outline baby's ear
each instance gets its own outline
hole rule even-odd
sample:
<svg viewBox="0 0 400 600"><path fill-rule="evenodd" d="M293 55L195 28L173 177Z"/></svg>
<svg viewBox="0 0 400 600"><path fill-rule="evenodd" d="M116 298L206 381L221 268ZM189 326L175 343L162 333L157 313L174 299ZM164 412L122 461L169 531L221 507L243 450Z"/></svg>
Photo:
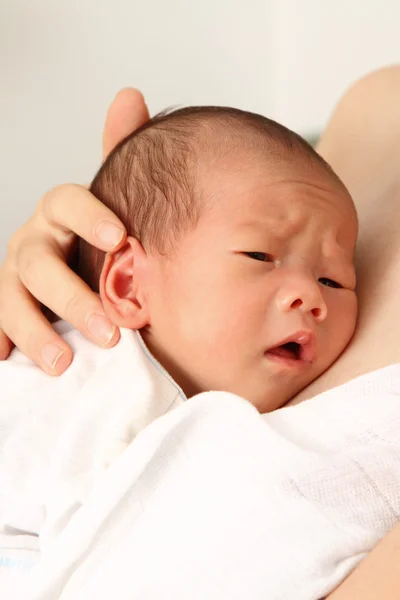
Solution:
<svg viewBox="0 0 400 600"><path fill-rule="evenodd" d="M128 237L125 246L115 254L107 254L100 277L100 294L106 315L118 326L133 329L140 329L150 323L147 299L145 291L145 282L148 272L148 258L144 249L138 240L132 237Z"/></svg>

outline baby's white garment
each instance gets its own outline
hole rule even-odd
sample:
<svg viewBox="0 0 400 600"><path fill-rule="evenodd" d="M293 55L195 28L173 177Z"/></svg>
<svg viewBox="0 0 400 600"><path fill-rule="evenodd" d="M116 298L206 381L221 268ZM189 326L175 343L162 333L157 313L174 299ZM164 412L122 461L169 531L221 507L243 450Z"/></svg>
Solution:
<svg viewBox="0 0 400 600"><path fill-rule="evenodd" d="M105 350L95 346L65 323L61 322L55 326L74 350L74 361L65 374L58 378L47 376L17 350L9 360L0 364L0 598L11 598L11 589L17 579L22 580L37 561L40 535L40 549L45 548L63 529L71 517L85 501L108 467L131 442L139 431L155 419L182 403L185 398L181 390L147 350L139 334L128 330L122 330L121 339L115 348Z"/></svg>
<svg viewBox="0 0 400 600"><path fill-rule="evenodd" d="M28 587L18 596L27 600L80 600L95 599L146 600L316 600L330 593L400 518L400 364L363 376L301 404L262 416L247 402L231 394L213 391L194 398L144 428L103 474L43 557L39 567L33 571Z"/></svg>

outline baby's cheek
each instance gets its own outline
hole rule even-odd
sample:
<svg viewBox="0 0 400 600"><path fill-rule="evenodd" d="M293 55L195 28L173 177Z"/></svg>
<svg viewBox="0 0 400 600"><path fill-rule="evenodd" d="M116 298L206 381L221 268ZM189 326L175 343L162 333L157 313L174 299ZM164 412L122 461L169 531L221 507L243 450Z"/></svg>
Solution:
<svg viewBox="0 0 400 600"><path fill-rule="evenodd" d="M343 309L344 318L349 332L350 337L353 333L356 325L357 317L357 311L358 307L356 294L350 291L346 296L346 300L345 305Z"/></svg>
<svg viewBox="0 0 400 600"><path fill-rule="evenodd" d="M330 328L335 337L339 352L343 350L350 340L354 332L357 316L357 300L355 294L350 291L344 291L341 298L334 302L330 308L331 315L330 324Z"/></svg>

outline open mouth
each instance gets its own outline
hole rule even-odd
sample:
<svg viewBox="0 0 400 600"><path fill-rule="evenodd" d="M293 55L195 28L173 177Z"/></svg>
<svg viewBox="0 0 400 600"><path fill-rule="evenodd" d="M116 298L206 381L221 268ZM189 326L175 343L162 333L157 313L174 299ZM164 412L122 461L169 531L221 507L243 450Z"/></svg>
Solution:
<svg viewBox="0 0 400 600"><path fill-rule="evenodd" d="M289 342L270 350L268 352L269 355L279 356L283 358L287 358L297 360L301 360L301 348L302 348L300 344L296 342Z"/></svg>
<svg viewBox="0 0 400 600"><path fill-rule="evenodd" d="M315 335L312 331L301 330L296 332L287 338L281 341L281 343L269 349L265 353L267 357L292 364L310 364L316 361L316 348Z"/></svg>

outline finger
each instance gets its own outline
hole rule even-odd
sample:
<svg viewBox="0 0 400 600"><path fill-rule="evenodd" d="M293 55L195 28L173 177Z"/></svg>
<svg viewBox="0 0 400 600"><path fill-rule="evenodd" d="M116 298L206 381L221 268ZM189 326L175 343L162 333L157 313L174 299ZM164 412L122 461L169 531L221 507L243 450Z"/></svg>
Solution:
<svg viewBox="0 0 400 600"><path fill-rule="evenodd" d="M109 107L106 118L103 134L103 160L115 148L117 144L134 131L149 120L149 113L141 92L133 88L125 88L119 92Z"/></svg>
<svg viewBox="0 0 400 600"><path fill-rule="evenodd" d="M27 289L31 295L61 318L70 323L87 338L99 345L105 347L111 347L115 345L120 337L118 329L105 315L100 298L87 286L85 282L66 265L63 259L45 246L38 243L35 248L31 248L30 256L19 256L18 271L22 283ZM7 309L3 309L3 313L7 313Z"/></svg>
<svg viewBox="0 0 400 600"><path fill-rule="evenodd" d="M45 226L48 234L48 224L53 225L54 231L53 236L63 248L69 241L72 233L84 239L90 244L106 252L118 250L124 243L126 236L126 231L124 226L114 213L101 202L85 187L73 184L67 184L56 187L46 194L41 200L40 215L43 221L43 230Z"/></svg>
<svg viewBox="0 0 400 600"><path fill-rule="evenodd" d="M65 371L72 362L72 351L65 341L55 331L42 314L37 304L34 300L20 284L17 290L14 286L13 304L14 314L18 314L18 319L7 319L4 333L21 351L25 355L33 361L46 372L51 375L59 375Z"/></svg>
<svg viewBox="0 0 400 600"><path fill-rule="evenodd" d="M0 329L0 360L4 360L7 359L13 347L13 343L11 341L5 333L5 332Z"/></svg>

